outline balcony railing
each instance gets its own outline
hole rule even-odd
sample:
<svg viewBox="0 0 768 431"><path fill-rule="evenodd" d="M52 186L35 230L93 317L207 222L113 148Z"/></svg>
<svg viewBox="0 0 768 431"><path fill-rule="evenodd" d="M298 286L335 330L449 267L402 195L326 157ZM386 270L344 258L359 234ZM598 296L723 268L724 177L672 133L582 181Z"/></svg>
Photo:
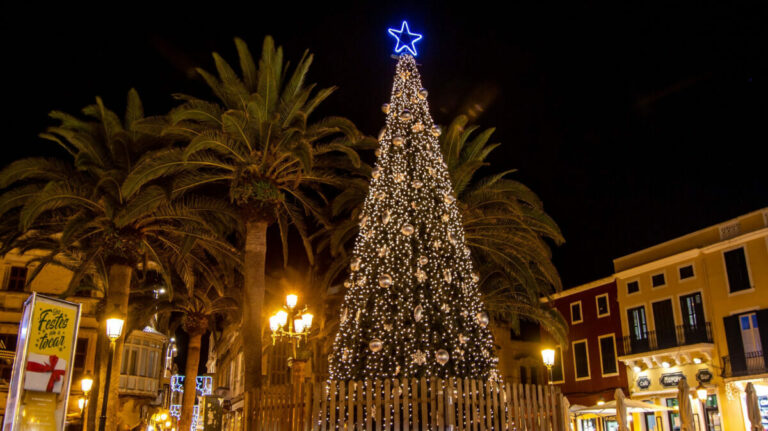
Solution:
<svg viewBox="0 0 768 431"><path fill-rule="evenodd" d="M624 336L623 340L624 354L627 355L665 349L669 348L701 343L712 343L711 326L709 321L704 324L695 326L680 325L666 329L661 329L657 331L648 331L638 335Z"/></svg>
<svg viewBox="0 0 768 431"><path fill-rule="evenodd" d="M735 356L723 356L723 378L744 376L768 373L768 367L763 351L754 351Z"/></svg>

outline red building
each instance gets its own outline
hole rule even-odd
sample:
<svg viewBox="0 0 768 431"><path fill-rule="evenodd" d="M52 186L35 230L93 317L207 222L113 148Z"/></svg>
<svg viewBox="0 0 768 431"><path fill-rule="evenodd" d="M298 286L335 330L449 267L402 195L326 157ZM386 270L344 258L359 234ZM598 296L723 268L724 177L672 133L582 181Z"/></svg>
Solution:
<svg viewBox="0 0 768 431"><path fill-rule="evenodd" d="M608 277L563 291L551 297L550 302L565 318L569 325L568 346L556 346L555 363L552 369L552 383L560 386L562 391L568 398L571 404L594 405L600 401L612 401L616 387L628 394L626 369L617 359L622 354L620 309L617 300L617 287L614 277ZM552 339L543 329L542 338L547 341Z"/></svg>

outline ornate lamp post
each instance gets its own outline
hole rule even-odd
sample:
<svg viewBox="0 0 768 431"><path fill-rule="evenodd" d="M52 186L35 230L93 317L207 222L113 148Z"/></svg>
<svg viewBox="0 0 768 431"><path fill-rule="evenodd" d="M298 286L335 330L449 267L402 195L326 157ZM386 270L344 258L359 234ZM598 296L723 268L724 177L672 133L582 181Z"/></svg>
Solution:
<svg viewBox="0 0 768 431"><path fill-rule="evenodd" d="M555 349L541 349L542 359L544 364L547 368L548 372L548 380L549 384L552 384L552 378L553 380L552 372L552 368L554 364L555 360Z"/></svg>
<svg viewBox="0 0 768 431"><path fill-rule="evenodd" d="M92 388L93 384L93 379L89 373L86 373L82 378L80 383L84 396L78 401L78 405L80 406L81 414L82 427L83 431L86 431L87 424L86 421L87 409L89 398L89 394ZM81 407L80 404L81 400L83 405Z"/></svg>
<svg viewBox="0 0 768 431"><path fill-rule="evenodd" d="M296 352L297 344L303 340L307 340L312 325L313 315L308 312L308 307L305 305L299 309L297 307L298 295L290 294L286 296L286 305L269 318L269 322L272 333L273 346L278 339L287 339L292 342L293 350L293 356L296 360Z"/></svg>
<svg viewBox="0 0 768 431"><path fill-rule="evenodd" d="M107 408L112 365L113 361L116 340L120 338L125 320L120 317L111 317L106 320L106 334L110 341L110 351L106 376L105 388L101 414L101 418L99 426L99 431L104 431L105 429L107 416Z"/></svg>

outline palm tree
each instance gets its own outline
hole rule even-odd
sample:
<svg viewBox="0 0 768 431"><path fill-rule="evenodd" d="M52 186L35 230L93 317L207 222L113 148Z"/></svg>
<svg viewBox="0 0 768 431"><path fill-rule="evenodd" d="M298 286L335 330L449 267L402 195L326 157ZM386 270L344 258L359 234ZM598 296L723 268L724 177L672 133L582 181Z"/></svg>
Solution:
<svg viewBox="0 0 768 431"><path fill-rule="evenodd" d="M214 330L217 323L225 325L240 320L240 295L234 267L228 262L215 262L201 253L190 253L195 259L183 258L168 265L174 268L170 286L163 283L151 284L143 289L143 298L135 302L141 304L147 321L149 314L161 315L171 315L174 320L189 336L186 355L184 391L179 429L189 429L192 423L193 413L197 392L196 385L201 349L202 336L209 330ZM152 293L161 286L169 291L168 302L153 303L156 299Z"/></svg>
<svg viewBox="0 0 768 431"><path fill-rule="evenodd" d="M192 197L172 202L164 188L157 184L148 184L127 196L121 190L140 156L169 144L169 139L145 133L138 126L144 117L142 105L136 90L128 92L127 110L123 120L105 107L101 99L83 109L88 121L56 110L49 115L61 123L40 136L57 144L68 156L64 159L35 157L15 161L0 172L0 218L6 219L0 234L3 255L15 247L22 253L34 249L46 251L45 255L31 261L38 266L30 274L30 281L47 265L66 265L74 270L69 290L74 290L95 267L103 266L107 273L104 315L116 313L131 319L127 313L131 283L136 271L156 264L164 274L163 256L182 256L199 247L212 255L238 259L237 255L222 238L226 226L234 224L231 220L237 217L225 205L208 198ZM119 370L123 344L121 339L117 341L112 371L107 419L110 424L117 424ZM99 332L100 372L96 389L103 391L108 343L103 326ZM14 228L9 230L10 222L15 222Z"/></svg>
<svg viewBox="0 0 768 431"><path fill-rule="evenodd" d="M245 387L249 397L245 409L254 410L255 391L261 386L261 358L264 321L265 268L267 228L276 224L279 229L285 264L288 250L288 229L292 224L302 240L309 260L313 260L307 215L322 224L327 223L323 210L328 201L325 197L325 191L343 185L338 171L360 163L353 145L364 138L349 120L338 117L327 117L310 124L309 115L335 90L334 86L314 92L314 86L304 83L313 57L306 52L289 75L281 47L276 49L272 38L267 36L263 42L262 54L257 67L245 42L235 38L242 76L238 75L222 57L213 53L218 77L201 69L197 70L215 94L216 101L212 102L185 95L176 95L184 103L170 112L165 134L187 138L188 142L184 147L163 150L146 157L121 191L128 197L149 181L164 176L175 175L172 191L174 196L199 187L222 187L241 214L244 234L244 328L242 332L246 370Z"/></svg>
<svg viewBox="0 0 768 431"><path fill-rule="evenodd" d="M462 214L466 240L481 275L480 287L486 307L496 319L507 322L514 328L519 329L519 318L540 322L560 343L566 338L567 324L558 312L540 303L540 298L561 289L561 280L551 260L551 253L547 241L560 245L564 240L556 223L544 212L542 203L530 189L521 183L508 178L512 170L478 179L474 178L480 168L488 165L487 157L499 144L487 143L495 129L488 129L476 134L477 126L467 127L467 116L456 117L440 138L441 149L448 168ZM335 223L315 235L317 251L328 250L332 257L322 288L327 289L347 267L349 244L357 234L361 205L368 191L368 179L358 176L348 180L345 190L336 197L331 208Z"/></svg>
<svg viewBox="0 0 768 431"><path fill-rule="evenodd" d="M490 314L518 329L520 317L542 324L558 341L563 342L567 335L567 324L556 310L541 304L540 298L563 289L559 275L551 260L552 256L547 240L559 245L563 243L564 239L556 223L544 210L542 202L528 187L507 177L516 170L509 170L472 181L480 168L489 164L486 159L500 144L489 144L489 140L495 129L491 128L475 134L479 126L467 126L467 116L460 115L454 119L440 139L441 147L462 212L466 238L481 275L480 287Z"/></svg>

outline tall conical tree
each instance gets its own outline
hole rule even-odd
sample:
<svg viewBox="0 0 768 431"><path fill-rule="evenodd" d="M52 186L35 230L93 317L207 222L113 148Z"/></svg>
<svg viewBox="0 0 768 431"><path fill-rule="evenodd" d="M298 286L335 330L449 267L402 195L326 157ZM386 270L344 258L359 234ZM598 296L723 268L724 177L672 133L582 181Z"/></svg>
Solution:
<svg viewBox="0 0 768 431"><path fill-rule="evenodd" d="M432 120L414 57L406 54L399 57L390 103L382 107L387 114L386 127L382 134L372 181L361 215L360 232L355 245L345 299L341 311L340 327L330 360L330 378L338 380L433 376L440 377L487 378L496 376L496 360L491 332L488 327L488 316L481 302L469 249L466 245L460 216L446 164L441 153L438 140L440 132Z"/></svg>

